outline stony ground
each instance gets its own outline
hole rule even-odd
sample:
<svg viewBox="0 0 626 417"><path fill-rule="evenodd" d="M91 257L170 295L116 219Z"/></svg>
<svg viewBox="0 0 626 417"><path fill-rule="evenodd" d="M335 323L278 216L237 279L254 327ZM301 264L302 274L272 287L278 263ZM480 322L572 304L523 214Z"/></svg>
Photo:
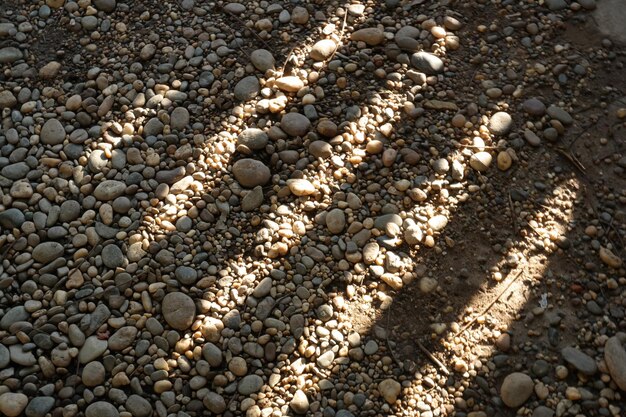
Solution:
<svg viewBox="0 0 626 417"><path fill-rule="evenodd" d="M304 415L330 417L377 416L623 416L626 411L626 90L625 3L612 0L478 0L294 1L5 0L0 3L0 387L0 415L37 417L264 416Z"/></svg>

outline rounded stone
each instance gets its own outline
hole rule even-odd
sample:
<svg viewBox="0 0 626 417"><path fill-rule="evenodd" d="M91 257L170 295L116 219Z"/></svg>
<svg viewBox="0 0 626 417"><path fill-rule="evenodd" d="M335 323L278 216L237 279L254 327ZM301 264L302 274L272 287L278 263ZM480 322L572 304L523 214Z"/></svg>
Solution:
<svg viewBox="0 0 626 417"><path fill-rule="evenodd" d="M470 166L477 171L482 172L486 171L489 167L492 161L492 157L490 153L486 152L480 152L473 154L470 158Z"/></svg>
<svg viewBox="0 0 626 417"><path fill-rule="evenodd" d="M113 244L108 244L103 248L101 256L104 264L107 268L114 269L120 267L124 264L124 256L121 250L117 245Z"/></svg>
<svg viewBox="0 0 626 417"><path fill-rule="evenodd" d="M193 322L196 314L195 305L192 299L188 296L180 292L176 292L172 293L168 293L164 298L162 302L162 312L165 320L171 327L177 330L185 330L189 328Z"/></svg>
<svg viewBox="0 0 626 417"><path fill-rule="evenodd" d="M18 393L4 392L0 397L0 414L9 417L15 417L19 416L26 407L28 403L28 397L22 393Z"/></svg>
<svg viewBox="0 0 626 417"><path fill-rule="evenodd" d="M314 194L316 190L315 186L309 181L305 179L290 179L286 181L290 190L294 195L299 196L306 196Z"/></svg>
<svg viewBox="0 0 626 417"><path fill-rule="evenodd" d="M175 277L181 284L186 285L194 285L197 279L197 274L196 270L190 267L186 266L178 266L175 271Z"/></svg>
<svg viewBox="0 0 626 417"><path fill-rule="evenodd" d="M250 188L260 185L264 185L269 182L271 175L270 169L260 161L248 158L246 158L238 161L233 164L232 172L234 177L242 186Z"/></svg>
<svg viewBox="0 0 626 417"><path fill-rule="evenodd" d="M423 52L418 52L411 55L410 61L413 66L422 72L428 75L434 75L440 73L444 70L444 64L442 60L434 54L421 51Z"/></svg>
<svg viewBox="0 0 626 417"><path fill-rule="evenodd" d="M383 397L387 403L392 404L396 402L399 395L401 391L401 384L393 379L386 379L379 383L378 389Z"/></svg>
<svg viewBox="0 0 626 417"><path fill-rule="evenodd" d="M32 254L32 258L37 262L45 264L48 263L57 258L62 257L64 250L63 245L57 242L44 242L37 245L33 250Z"/></svg>
<svg viewBox="0 0 626 417"><path fill-rule="evenodd" d="M327 214L326 219L326 225L329 231L334 234L339 234L344 230L346 223L346 217L344 211L337 208L332 210Z"/></svg>
<svg viewBox="0 0 626 417"><path fill-rule="evenodd" d="M290 407L295 413L300 414L305 414L309 409L309 402L307 397L305 393L301 390L297 390L294 395L290 403Z"/></svg>
<svg viewBox="0 0 626 417"><path fill-rule="evenodd" d="M40 134L40 139L43 144L50 145L55 145L63 143L65 136L65 130L62 124L56 119L50 119L45 122L42 128Z"/></svg>
<svg viewBox="0 0 626 417"><path fill-rule="evenodd" d="M383 30L376 28L364 28L357 30L351 34L350 39L353 41L360 41L365 43L370 46L375 46L380 44L384 42L385 38Z"/></svg>
<svg viewBox="0 0 626 417"><path fill-rule="evenodd" d="M534 384L531 378L526 374L518 372L515 372L508 375L504 380L500 390L500 394L503 402L508 406L512 408L515 408L520 406L528 400L533 392Z"/></svg>
<svg viewBox="0 0 626 417"><path fill-rule="evenodd" d="M491 133L495 135L504 135L508 133L511 129L513 125L513 119L508 113L504 112L498 112L491 116L488 124L488 128Z"/></svg>
<svg viewBox="0 0 626 417"><path fill-rule="evenodd" d="M238 145L243 145L247 147L252 150L261 150L265 148L269 140L268 136L263 130L256 128L248 128L241 132L238 136L237 141Z"/></svg>
<svg viewBox="0 0 626 417"><path fill-rule="evenodd" d="M275 67L275 59L270 51L263 49L257 49L251 53L250 58L253 65L260 71L264 72Z"/></svg>
<svg viewBox="0 0 626 417"><path fill-rule="evenodd" d="M260 85L259 81L256 76L247 76L241 80L237 83L234 89L234 95L237 100L244 101L248 101L252 99L259 93L260 89Z"/></svg>
<svg viewBox="0 0 626 417"><path fill-rule="evenodd" d="M153 414L153 410L151 405L149 401L142 397L136 394L131 394L128 398L125 404L125 408L135 417L148 417Z"/></svg>
<svg viewBox="0 0 626 417"><path fill-rule="evenodd" d="M546 113L546 108L545 104L536 98L531 98L524 101L522 105L523 110L530 115L535 116L542 116Z"/></svg>
<svg viewBox="0 0 626 417"><path fill-rule="evenodd" d="M291 112L286 114L282 117L280 126L282 130L286 133L291 136L304 136L308 132L311 127L311 123L309 119L305 116L299 113Z"/></svg>
<svg viewBox="0 0 626 417"><path fill-rule="evenodd" d="M103 383L105 379L106 372L104 367L101 363L97 361L93 361L84 366L82 373L82 381L85 386L90 387L94 387L99 385Z"/></svg>
<svg viewBox="0 0 626 417"><path fill-rule="evenodd" d="M331 57L335 51L337 46L333 40L329 39L325 39L319 41L314 44L310 52L310 56L313 60L318 61L323 61Z"/></svg>
<svg viewBox="0 0 626 417"><path fill-rule="evenodd" d="M262 388L263 384L263 379L259 376L254 374L252 375L248 375L243 378L239 383L237 388L239 393L243 395L249 395L257 392Z"/></svg>
<svg viewBox="0 0 626 417"><path fill-rule="evenodd" d="M112 404L108 402L104 401L99 401L89 405L85 411L85 417L119 417L119 413L116 407Z"/></svg>

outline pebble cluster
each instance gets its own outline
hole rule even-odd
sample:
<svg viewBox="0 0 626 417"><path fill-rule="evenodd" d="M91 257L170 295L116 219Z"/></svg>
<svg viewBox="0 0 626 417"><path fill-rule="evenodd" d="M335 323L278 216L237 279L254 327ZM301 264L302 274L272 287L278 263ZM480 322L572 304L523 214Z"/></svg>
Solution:
<svg viewBox="0 0 626 417"><path fill-rule="evenodd" d="M263 417L290 415L345 417L382 415L484 417L510 412L531 416L619 416L626 412L626 345L624 241L626 237L626 155L620 133L626 118L625 91L609 87L593 92L597 74L607 65L623 72L624 49L601 37L588 49L561 40L567 21L590 19L596 0L461 1L245 1L5 0L0 6L0 414L8 416L177 417L208 415ZM516 312L530 339L546 336L550 346L517 341L514 329L483 316L471 328L472 307L444 308L454 321L433 316L422 341L439 346L439 365L422 352L405 359L384 320L362 329L355 310L388 311L396 295L415 287L418 295L447 299L445 272L418 261L428 254L442 260L456 241L446 233L467 204L481 204L471 220L493 230L498 216L512 219L515 238L494 245L494 255L505 260L483 275L496 286L533 259L569 258L579 273L525 277L534 295L551 288L546 304ZM612 121L610 134L600 139L584 137L578 143L603 152L587 158L602 168L584 176L583 156L566 147L585 126L584 104L588 104ZM481 339L493 348L486 356L475 349ZM515 186L530 179L526 189Z"/></svg>

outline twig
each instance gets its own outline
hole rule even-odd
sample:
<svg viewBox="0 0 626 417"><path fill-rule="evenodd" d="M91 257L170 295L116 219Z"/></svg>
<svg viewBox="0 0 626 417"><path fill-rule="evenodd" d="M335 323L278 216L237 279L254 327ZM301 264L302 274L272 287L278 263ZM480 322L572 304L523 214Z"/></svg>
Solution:
<svg viewBox="0 0 626 417"><path fill-rule="evenodd" d="M509 190L508 195L508 199L511 215L512 224L513 228L514 234L517 235L518 231L517 223L515 214L513 201L512 200L511 193Z"/></svg>
<svg viewBox="0 0 626 417"><path fill-rule="evenodd" d="M498 295L494 300L492 300L480 314L476 316L470 321L463 326L459 331L454 334L454 337L458 336L464 331L470 327L477 321L479 317L484 316L511 286L524 271L522 267L518 272L513 278L506 286Z"/></svg>
<svg viewBox="0 0 626 417"><path fill-rule="evenodd" d="M388 330L386 333L385 331L386 344L389 351L393 359L399 367L403 366L399 360L396 356L390 344L390 343L388 335L389 331ZM389 309L387 315L387 329L389 330L390 328L390 320L393 303L389 306Z"/></svg>
<svg viewBox="0 0 626 417"><path fill-rule="evenodd" d="M573 165L583 174L586 174L586 169L582 163L569 151L566 150L562 148L557 147L556 150L559 153L564 157Z"/></svg>
<svg viewBox="0 0 626 417"><path fill-rule="evenodd" d="M419 348L431 361L437 365L444 375L448 376L450 373L446 366L431 353L418 339L416 343Z"/></svg>

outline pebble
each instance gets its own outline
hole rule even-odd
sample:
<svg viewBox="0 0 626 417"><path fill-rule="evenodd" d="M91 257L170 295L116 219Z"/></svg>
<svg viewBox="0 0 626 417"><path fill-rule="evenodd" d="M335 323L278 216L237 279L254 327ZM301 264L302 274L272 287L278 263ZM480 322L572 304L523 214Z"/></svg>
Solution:
<svg viewBox="0 0 626 417"><path fill-rule="evenodd" d="M522 104L522 109L527 113L532 116L536 116L538 117L543 116L546 112L546 107L543 102L536 98L532 98L525 100Z"/></svg>
<svg viewBox="0 0 626 417"><path fill-rule="evenodd" d="M330 39L324 39L315 43L311 49L310 54L311 59L315 61L324 61L328 59L332 56L335 51L337 47L336 43Z"/></svg>
<svg viewBox="0 0 626 417"><path fill-rule="evenodd" d="M40 135L40 139L43 144L50 145L55 145L63 143L65 138L66 134L65 130L61 122L56 119L48 119L44 124L41 129Z"/></svg>
<svg viewBox="0 0 626 417"><path fill-rule="evenodd" d="M248 101L252 99L258 95L260 91L260 84L258 78L255 76L246 76L236 84L234 90L234 95L236 99L244 102Z"/></svg>
<svg viewBox="0 0 626 417"><path fill-rule="evenodd" d="M418 52L411 55L410 61L413 66L417 69L428 75L437 74L443 72L444 68L444 63L440 58L433 54L426 52Z"/></svg>
<svg viewBox="0 0 626 417"><path fill-rule="evenodd" d="M353 32L350 36L350 40L358 42L363 42L370 46L376 46L384 42L385 38L384 33L381 29L375 28L363 28Z"/></svg>
<svg viewBox="0 0 626 417"><path fill-rule="evenodd" d="M604 359L612 379L621 390L626 392L626 351L624 347L624 342L626 342L626 334L621 333L608 339L604 348Z"/></svg>
<svg viewBox="0 0 626 417"><path fill-rule="evenodd" d="M562 349L561 352L563 359L575 368L580 372L586 375L592 375L596 373L598 369L595 360L580 350L569 346Z"/></svg>
<svg viewBox="0 0 626 417"><path fill-rule="evenodd" d="M315 186L309 181L305 179L289 179L287 182L290 191L295 195L299 197L304 196L308 196L314 194L316 190Z"/></svg>
<svg viewBox="0 0 626 417"><path fill-rule="evenodd" d="M309 402L307 397L305 393L301 390L297 390L294 395L289 405L292 410L297 414L306 414L309 409Z"/></svg>
<svg viewBox="0 0 626 417"><path fill-rule="evenodd" d="M401 384L393 379L385 379L378 384L378 389L385 401L390 404L395 404L401 392Z"/></svg>
<svg viewBox="0 0 626 417"><path fill-rule="evenodd" d="M241 379L242 380L238 383L237 390L241 395L250 395L254 393L259 392L263 386L264 382L262 378L258 375L252 374L253 375L248 375Z"/></svg>
<svg viewBox="0 0 626 417"><path fill-rule="evenodd" d="M304 136L308 132L311 127L311 123L309 119L305 116L301 114L292 112L286 114L281 118L281 122L280 126L282 130L286 133L291 136Z"/></svg>
<svg viewBox="0 0 626 417"><path fill-rule="evenodd" d="M125 408L131 413L133 417L150 417L153 413L152 406L149 401L142 397L136 394L131 394L128 398L125 403Z"/></svg>
<svg viewBox="0 0 626 417"><path fill-rule="evenodd" d="M470 158L470 166L477 171L482 172L487 171L492 161L492 155L488 152L479 152L474 154Z"/></svg>
<svg viewBox="0 0 626 417"><path fill-rule="evenodd" d="M28 403L28 397L21 393L4 392L4 393L0 395L0 413L8 417L15 417L19 416L26 407Z"/></svg>
<svg viewBox="0 0 626 417"><path fill-rule="evenodd" d="M326 225L330 233L335 234L339 234L344 230L346 223L346 218L343 210L337 208L329 211L326 217Z"/></svg>
<svg viewBox="0 0 626 417"><path fill-rule="evenodd" d="M106 373L104 366L100 362L94 361L84 366L81 376L82 381L85 386L90 387L94 387L99 385L103 383L105 379Z"/></svg>
<svg viewBox="0 0 626 417"><path fill-rule="evenodd" d="M504 112L497 112L489 118L488 130L495 135L505 135L512 129L513 125L513 119L508 113Z"/></svg>
<svg viewBox="0 0 626 417"><path fill-rule="evenodd" d="M506 376L500 389L500 395L504 404L511 408L515 408L520 406L528 400L532 394L534 389L534 384L531 378L526 374L518 372L514 372Z"/></svg>
<svg viewBox="0 0 626 417"><path fill-rule="evenodd" d="M269 138L267 134L262 130L257 128L248 128L241 132L238 136L237 141L238 145L243 145L252 150L260 150L264 149L268 142Z"/></svg>
<svg viewBox="0 0 626 417"><path fill-rule="evenodd" d="M265 72L270 69L273 69L275 65L275 59L270 51L263 49L257 49L251 53L250 58L251 61L258 71Z"/></svg>
<svg viewBox="0 0 626 417"><path fill-rule="evenodd" d="M108 402L104 401L98 401L91 404L86 408L85 413L85 417L119 417L120 415L116 407L112 404Z"/></svg>

